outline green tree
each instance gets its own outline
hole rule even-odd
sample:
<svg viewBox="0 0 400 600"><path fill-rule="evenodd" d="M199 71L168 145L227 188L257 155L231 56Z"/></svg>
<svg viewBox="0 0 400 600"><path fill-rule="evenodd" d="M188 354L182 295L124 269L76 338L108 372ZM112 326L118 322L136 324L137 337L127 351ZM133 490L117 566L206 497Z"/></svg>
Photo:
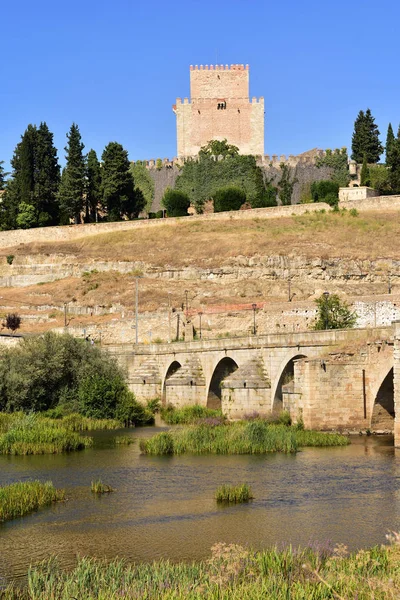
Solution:
<svg viewBox="0 0 400 600"><path fill-rule="evenodd" d="M392 146L391 151L391 165L389 169L389 181L392 193L396 194L400 194L400 138L396 138Z"/></svg>
<svg viewBox="0 0 400 600"><path fill-rule="evenodd" d="M246 195L244 191L240 188L235 186L231 186L223 188L216 191L214 195L214 212L219 212L235 210L239 210L242 205L246 202Z"/></svg>
<svg viewBox="0 0 400 600"><path fill-rule="evenodd" d="M387 195L391 193L391 189L389 181L390 173L390 169L384 165L378 164L369 166L370 176L370 183L371 187L375 189L379 195Z"/></svg>
<svg viewBox="0 0 400 600"><path fill-rule="evenodd" d="M393 145L395 141L395 138L393 130L392 125L393 124L389 123L387 133L385 150L386 152L386 164L389 168L391 165L391 153Z"/></svg>
<svg viewBox="0 0 400 600"><path fill-rule="evenodd" d="M142 194L144 199L146 211L150 213L153 202L155 188L154 181L150 175L149 171L146 166L142 161L136 161L135 163L131 163L130 167L134 180L135 185L135 189L140 191Z"/></svg>
<svg viewBox="0 0 400 600"><path fill-rule="evenodd" d="M86 174L86 221L97 222L98 218L98 210L101 199L101 168L95 150L91 149L87 155Z"/></svg>
<svg viewBox="0 0 400 600"><path fill-rule="evenodd" d="M360 111L354 124L354 132L352 138L352 159L362 164L364 153L366 155L368 163L377 163L384 149L379 139L380 132L371 113L370 108L365 111Z"/></svg>
<svg viewBox="0 0 400 600"><path fill-rule="evenodd" d="M63 414L79 411L86 416L107 417L116 417L117 413L126 414L130 407L130 414L134 413L134 407L138 405L132 393L128 390L123 373L117 363L108 353L104 353L98 348L67 334L59 335L49 332L40 337L24 339L17 347L1 350L0 373L0 410L8 412L19 410L26 412L47 410L58 407ZM152 416L147 411L144 417L148 423ZM139 405L137 415L144 409ZM138 420L138 424L145 422Z"/></svg>
<svg viewBox="0 0 400 600"><path fill-rule="evenodd" d="M33 204L36 211L36 219L39 226L59 224L59 207L57 197L58 190L60 182L60 167L58 162L57 151L53 142L53 135L50 131L46 123L42 122L37 130L35 154L34 193L34 200Z"/></svg>
<svg viewBox="0 0 400 600"><path fill-rule="evenodd" d="M86 169L85 158L83 154L84 145L81 140L81 136L78 125L73 123L67 136L68 143L65 148L66 154L66 165L63 171L58 195L63 223L67 222L72 218L75 224L81 223L81 213L84 209L84 203L85 181Z"/></svg>
<svg viewBox="0 0 400 600"><path fill-rule="evenodd" d="M207 145L203 146L200 150L200 154L205 155L217 157L221 156L225 158L228 156L232 157L239 155L239 148L233 145L228 144L227 139L221 141L217 140L213 140L209 141Z"/></svg>
<svg viewBox="0 0 400 600"><path fill-rule="evenodd" d="M361 172L360 180L361 186L370 186L370 173L368 165L367 160L366 154L364 154Z"/></svg>
<svg viewBox="0 0 400 600"><path fill-rule="evenodd" d="M107 217L109 221L114 221L119 220L125 217L130 218L138 217L139 212L144 208L144 199L142 194L135 193L134 181L130 167L127 151L118 142L111 142L106 147L102 155L102 182L101 187L103 208L107 211Z"/></svg>
<svg viewBox="0 0 400 600"><path fill-rule="evenodd" d="M356 313L351 311L346 303L340 299L337 294L324 293L319 298L315 300L318 309L317 320L314 326L314 330L340 329L353 328L356 323L358 317Z"/></svg>
<svg viewBox="0 0 400 600"><path fill-rule="evenodd" d="M189 197L185 193L178 190L174 190L168 187L165 192L161 201L161 204L166 208L168 216L171 217L186 216L188 213L188 209L190 205L190 201Z"/></svg>
<svg viewBox="0 0 400 600"><path fill-rule="evenodd" d="M21 142L17 145L11 162L13 170L12 177L7 186L7 202L2 208L2 227L5 223L9 228L20 227L31 227L58 223L58 205L56 196L60 178L60 169L58 164L57 151L53 143L53 135L48 128L47 124L43 122L38 128L34 125L29 125L21 138ZM26 218L26 212L29 205L29 219ZM21 211L21 218L17 218Z"/></svg>
<svg viewBox="0 0 400 600"><path fill-rule="evenodd" d="M0 191L4 190L6 186L6 178L9 173L6 173L4 170L4 166L3 168L4 161L0 161Z"/></svg>
<svg viewBox="0 0 400 600"><path fill-rule="evenodd" d="M292 176L291 168L287 165L281 162L280 166L281 172L282 170L281 178L278 184L278 192L282 205L290 205L292 197L294 186L298 180L295 176Z"/></svg>
<svg viewBox="0 0 400 600"><path fill-rule="evenodd" d="M335 181L331 180L319 180L321 181L316 181L311 184L311 195L314 202L323 202L327 203L331 206L337 206L338 202L339 185Z"/></svg>

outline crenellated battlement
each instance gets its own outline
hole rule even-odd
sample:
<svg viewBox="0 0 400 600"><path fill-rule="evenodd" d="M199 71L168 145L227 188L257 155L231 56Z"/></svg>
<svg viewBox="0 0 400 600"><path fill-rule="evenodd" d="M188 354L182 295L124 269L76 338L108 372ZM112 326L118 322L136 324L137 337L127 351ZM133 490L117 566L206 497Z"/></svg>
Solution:
<svg viewBox="0 0 400 600"><path fill-rule="evenodd" d="M226 65L220 64L222 65L199 65L201 66L195 65L190 65L190 70L193 71L199 70L222 71L244 71L249 70L249 65L237 64Z"/></svg>
<svg viewBox="0 0 400 600"><path fill-rule="evenodd" d="M256 157L258 165L266 168L268 167L279 168L281 163L295 168L298 165L314 165L318 159L323 157L326 151L319 149L314 150L300 155L265 155ZM166 167L170 168L174 167L180 167L187 161L199 160L197 155L192 157L179 157L159 159L153 159L138 161L149 169L156 168ZM219 157L214 157L214 160L219 160ZM135 160L131 162L135 165Z"/></svg>

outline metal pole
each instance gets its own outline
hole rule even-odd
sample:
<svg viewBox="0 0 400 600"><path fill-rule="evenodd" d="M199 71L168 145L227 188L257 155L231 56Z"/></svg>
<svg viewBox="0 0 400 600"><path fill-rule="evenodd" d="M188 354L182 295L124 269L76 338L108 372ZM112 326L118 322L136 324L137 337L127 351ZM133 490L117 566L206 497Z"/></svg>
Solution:
<svg viewBox="0 0 400 600"><path fill-rule="evenodd" d="M67 304L68 303L64 302L64 327L67 327Z"/></svg>
<svg viewBox="0 0 400 600"><path fill-rule="evenodd" d="M258 306L254 303L252 304L253 312L253 334L256 335L256 306Z"/></svg>
<svg viewBox="0 0 400 600"><path fill-rule="evenodd" d="M179 341L179 331L180 319L180 315L178 312L177 317L177 330L176 341Z"/></svg>
<svg viewBox="0 0 400 600"><path fill-rule="evenodd" d="M199 327L199 336L201 340L202 338L202 323L201 318L202 320L202 314L204 313L200 312L199 313L200 324Z"/></svg>
<svg viewBox="0 0 400 600"><path fill-rule="evenodd" d="M136 278L136 289L135 308L135 338L136 346L138 343L138 278Z"/></svg>
<svg viewBox="0 0 400 600"><path fill-rule="evenodd" d="M188 290L185 290L186 302L186 322L188 318Z"/></svg>
<svg viewBox="0 0 400 600"><path fill-rule="evenodd" d="M168 292L168 342L171 343L171 307L170 296L170 292Z"/></svg>
<svg viewBox="0 0 400 600"><path fill-rule="evenodd" d="M288 301L291 302L291 277L290 272L289 270L288 279Z"/></svg>

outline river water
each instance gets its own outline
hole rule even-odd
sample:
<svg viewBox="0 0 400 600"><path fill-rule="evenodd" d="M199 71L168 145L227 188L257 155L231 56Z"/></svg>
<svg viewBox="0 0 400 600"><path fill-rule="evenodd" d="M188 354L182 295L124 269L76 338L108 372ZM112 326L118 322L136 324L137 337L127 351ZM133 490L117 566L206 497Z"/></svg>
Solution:
<svg viewBox="0 0 400 600"><path fill-rule="evenodd" d="M21 457L0 456L0 485L28 479L52 480L55 486L66 489L68 500L28 516L0 525L0 576L1 580L25 576L29 565L54 554L59 556L64 567L73 566L77 556L123 557L131 561L150 561L164 557L174 561L206 558L215 541L235 542L259 549L276 544L343 543L354 549L384 542L387 531L400 529L400 455L393 449L393 439L389 437L353 437L350 447L306 449L295 455L149 457L140 454L138 442L128 446L114 446L115 435L128 434L136 438L150 436L161 429L153 427L119 432L94 432L95 443L92 448L71 454ZM252 487L255 499L247 504L220 508L212 497L219 484L248 482ZM90 492L91 481L97 478L117 489L114 493L97 497Z"/></svg>

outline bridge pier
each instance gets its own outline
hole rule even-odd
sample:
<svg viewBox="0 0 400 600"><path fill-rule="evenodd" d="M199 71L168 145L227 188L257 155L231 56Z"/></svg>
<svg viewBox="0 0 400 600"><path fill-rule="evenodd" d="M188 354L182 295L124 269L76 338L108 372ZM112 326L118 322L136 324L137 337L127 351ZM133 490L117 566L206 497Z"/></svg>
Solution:
<svg viewBox="0 0 400 600"><path fill-rule="evenodd" d="M395 412L394 431L394 444L396 448L400 448L400 321L393 322L394 332L394 367L393 371L394 377L394 408Z"/></svg>

